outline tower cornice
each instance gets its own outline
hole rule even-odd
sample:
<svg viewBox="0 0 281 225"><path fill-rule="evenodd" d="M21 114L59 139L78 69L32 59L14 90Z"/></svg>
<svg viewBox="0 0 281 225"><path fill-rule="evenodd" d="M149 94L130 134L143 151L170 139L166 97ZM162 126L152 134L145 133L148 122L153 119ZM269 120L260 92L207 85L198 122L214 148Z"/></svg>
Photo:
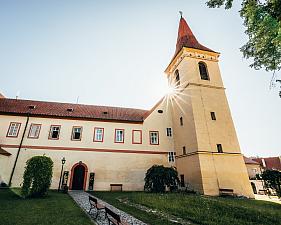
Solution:
<svg viewBox="0 0 281 225"><path fill-rule="evenodd" d="M165 72L169 77L169 74L173 73L174 71L177 67L180 62L186 57L193 58L210 61L218 62L218 59L220 55L220 53L207 51L198 49L183 47L172 60L168 66L165 71Z"/></svg>

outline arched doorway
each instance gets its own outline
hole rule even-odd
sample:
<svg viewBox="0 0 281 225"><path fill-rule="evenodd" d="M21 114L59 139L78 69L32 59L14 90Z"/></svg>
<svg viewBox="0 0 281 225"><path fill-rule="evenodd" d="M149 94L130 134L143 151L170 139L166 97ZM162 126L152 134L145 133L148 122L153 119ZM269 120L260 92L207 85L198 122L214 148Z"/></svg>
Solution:
<svg viewBox="0 0 281 225"><path fill-rule="evenodd" d="M81 162L76 164L72 167L71 172L70 189L75 190L85 190L86 188L86 182L88 169L86 165L83 163Z"/></svg>

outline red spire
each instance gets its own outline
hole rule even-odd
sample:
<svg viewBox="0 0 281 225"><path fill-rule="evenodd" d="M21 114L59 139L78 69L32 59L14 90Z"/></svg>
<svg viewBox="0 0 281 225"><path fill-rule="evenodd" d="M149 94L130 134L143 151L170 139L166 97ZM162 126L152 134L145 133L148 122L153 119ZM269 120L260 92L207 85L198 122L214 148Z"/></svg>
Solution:
<svg viewBox="0 0 281 225"><path fill-rule="evenodd" d="M184 47L192 48L207 51L214 52L214 51L200 44L195 37L187 23L183 17L181 15L181 18L179 24L178 35L176 47L175 55Z"/></svg>

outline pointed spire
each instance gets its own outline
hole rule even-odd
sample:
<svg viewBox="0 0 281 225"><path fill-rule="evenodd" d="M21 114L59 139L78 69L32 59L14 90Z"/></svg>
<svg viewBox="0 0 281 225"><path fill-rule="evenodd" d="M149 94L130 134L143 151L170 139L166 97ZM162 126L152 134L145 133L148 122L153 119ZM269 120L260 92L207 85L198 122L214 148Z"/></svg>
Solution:
<svg viewBox="0 0 281 225"><path fill-rule="evenodd" d="M176 47L175 55L177 55L180 50L184 47L192 48L207 51L214 52L214 51L204 46L199 43L185 20L182 16L182 12L180 11L181 18L180 19L179 25L177 42Z"/></svg>

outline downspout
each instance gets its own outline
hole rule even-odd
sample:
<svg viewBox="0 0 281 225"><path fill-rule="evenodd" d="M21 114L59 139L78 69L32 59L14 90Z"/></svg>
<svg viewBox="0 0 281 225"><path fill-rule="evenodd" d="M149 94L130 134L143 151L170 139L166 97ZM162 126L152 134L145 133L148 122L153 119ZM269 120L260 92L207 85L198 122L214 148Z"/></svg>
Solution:
<svg viewBox="0 0 281 225"><path fill-rule="evenodd" d="M19 155L22 145L26 131L28 124L30 116L30 112L27 113L27 118L23 133L19 147L17 153L15 161L13 167L9 181L8 187L9 186L10 188L12 180L14 173L15 169L18 159Z"/></svg>

